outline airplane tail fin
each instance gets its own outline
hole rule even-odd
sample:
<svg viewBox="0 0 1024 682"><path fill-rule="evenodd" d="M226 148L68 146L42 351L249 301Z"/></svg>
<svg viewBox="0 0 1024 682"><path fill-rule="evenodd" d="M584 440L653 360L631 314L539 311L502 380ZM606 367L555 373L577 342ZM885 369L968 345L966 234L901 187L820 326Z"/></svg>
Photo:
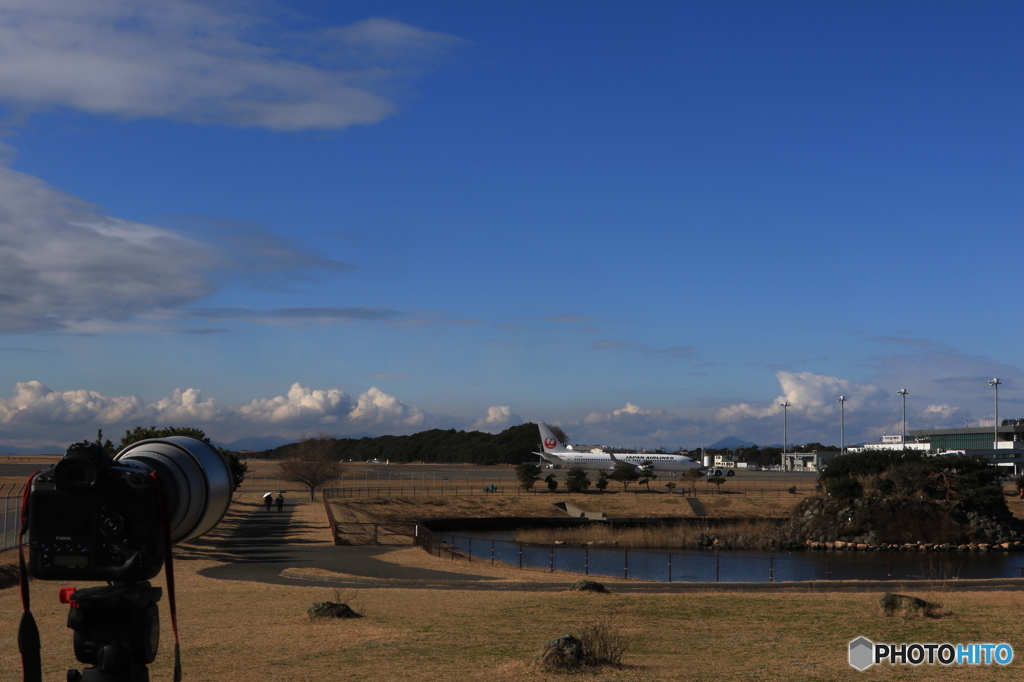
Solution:
<svg viewBox="0 0 1024 682"><path fill-rule="evenodd" d="M545 423L539 423L538 425L544 453L555 453L568 452L568 449L559 440Z"/></svg>

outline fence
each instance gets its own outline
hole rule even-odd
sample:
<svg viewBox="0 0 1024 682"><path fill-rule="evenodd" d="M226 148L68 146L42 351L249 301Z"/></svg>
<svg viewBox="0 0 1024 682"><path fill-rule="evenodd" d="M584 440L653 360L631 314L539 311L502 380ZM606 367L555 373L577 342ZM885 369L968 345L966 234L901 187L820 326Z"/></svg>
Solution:
<svg viewBox="0 0 1024 682"><path fill-rule="evenodd" d="M921 580L937 582L959 579L1024 578L1024 568L1018 554L927 554L895 553L883 559L876 553L836 552L804 552L801 556L699 551L670 551L527 545L513 541L434 532L419 524L414 531L414 543L430 554L453 560L502 562L515 567L565 571L587 575L617 576L651 581L678 582L758 582L832 580Z"/></svg>
<svg viewBox="0 0 1024 682"><path fill-rule="evenodd" d="M20 522L20 516L21 498L25 483L13 483L6 486L0 484L0 495L3 499L2 521L0 521L0 550L5 550L18 546L18 533Z"/></svg>
<svg viewBox="0 0 1024 682"><path fill-rule="evenodd" d="M329 525L335 545L354 545L361 544L384 545L410 545L414 536L416 524L412 523L378 523L338 522L335 516L333 506L325 495L324 504Z"/></svg>
<svg viewBox="0 0 1024 682"><path fill-rule="evenodd" d="M472 471L448 473L425 470L387 471L377 470L373 472L346 473L340 481L341 485L323 489L323 496L331 498L386 497L399 496L419 497L483 495L511 496L549 494L543 481L536 482L532 491L524 491L518 484L514 471ZM777 498L810 495L814 490L814 483L805 477L788 477L781 473L774 477L765 477L737 488L733 480L728 480L719 488L702 480L691 486L684 480L671 480L666 474L645 487L633 482L625 491L619 488L620 484L613 482L607 493L651 494L664 491L666 482L676 483L672 494L704 496L713 495L740 495L762 498ZM556 493L565 495L564 481L560 481ZM605 494L591 486L586 495ZM554 474L563 476L567 470L561 470ZM788 492L791 486L795 493Z"/></svg>

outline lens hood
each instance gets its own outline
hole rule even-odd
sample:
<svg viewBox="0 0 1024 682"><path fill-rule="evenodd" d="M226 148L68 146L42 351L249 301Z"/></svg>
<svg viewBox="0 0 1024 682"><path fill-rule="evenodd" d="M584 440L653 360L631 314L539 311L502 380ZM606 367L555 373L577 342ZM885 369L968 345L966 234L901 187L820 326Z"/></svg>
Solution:
<svg viewBox="0 0 1024 682"><path fill-rule="evenodd" d="M171 541L176 544L202 535L217 525L227 511L231 501L231 472L225 460L206 442L187 436L173 436L164 438L144 440L131 444L116 455L115 460L137 461L153 469L169 498Z"/></svg>

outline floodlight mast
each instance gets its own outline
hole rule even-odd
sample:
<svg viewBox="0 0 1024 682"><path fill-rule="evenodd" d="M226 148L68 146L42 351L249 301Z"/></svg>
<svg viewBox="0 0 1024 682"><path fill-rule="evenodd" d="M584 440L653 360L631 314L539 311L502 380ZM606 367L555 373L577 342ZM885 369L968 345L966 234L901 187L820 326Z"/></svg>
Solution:
<svg viewBox="0 0 1024 682"><path fill-rule="evenodd" d="M998 387L1002 382L997 378L993 378L987 383L991 386L993 386L995 395L994 418L994 434L993 449L998 449Z"/></svg>
<svg viewBox="0 0 1024 682"><path fill-rule="evenodd" d="M841 406L841 454L845 454L845 403L848 399L844 396L840 396L837 400Z"/></svg>
<svg viewBox="0 0 1024 682"><path fill-rule="evenodd" d="M788 435L788 407L792 405L788 400L784 400L780 405L784 408L784 449L781 464L785 471L785 457L787 453Z"/></svg>
<svg viewBox="0 0 1024 682"><path fill-rule="evenodd" d="M897 392L903 399L903 409L902 432L902 442L903 448L905 451L906 439L906 396L908 395L908 391L904 388L905 389L901 389Z"/></svg>

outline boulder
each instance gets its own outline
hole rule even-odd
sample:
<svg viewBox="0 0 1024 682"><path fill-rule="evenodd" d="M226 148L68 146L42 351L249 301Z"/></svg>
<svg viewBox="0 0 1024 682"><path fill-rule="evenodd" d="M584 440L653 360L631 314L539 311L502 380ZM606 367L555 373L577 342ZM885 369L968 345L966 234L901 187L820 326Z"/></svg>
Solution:
<svg viewBox="0 0 1024 682"><path fill-rule="evenodd" d="M554 670L578 668L582 663L583 657L583 644L581 640L571 635L565 634L548 641L543 644L544 649L535 656L534 660L546 668Z"/></svg>
<svg viewBox="0 0 1024 682"><path fill-rule="evenodd" d="M311 619L326 618L359 618L361 616L344 603L338 603L326 601L311 604L307 609L307 613Z"/></svg>
<svg viewBox="0 0 1024 682"><path fill-rule="evenodd" d="M608 591L602 583L590 580L579 580L570 585L569 590L574 591L592 592L601 593L608 593Z"/></svg>

